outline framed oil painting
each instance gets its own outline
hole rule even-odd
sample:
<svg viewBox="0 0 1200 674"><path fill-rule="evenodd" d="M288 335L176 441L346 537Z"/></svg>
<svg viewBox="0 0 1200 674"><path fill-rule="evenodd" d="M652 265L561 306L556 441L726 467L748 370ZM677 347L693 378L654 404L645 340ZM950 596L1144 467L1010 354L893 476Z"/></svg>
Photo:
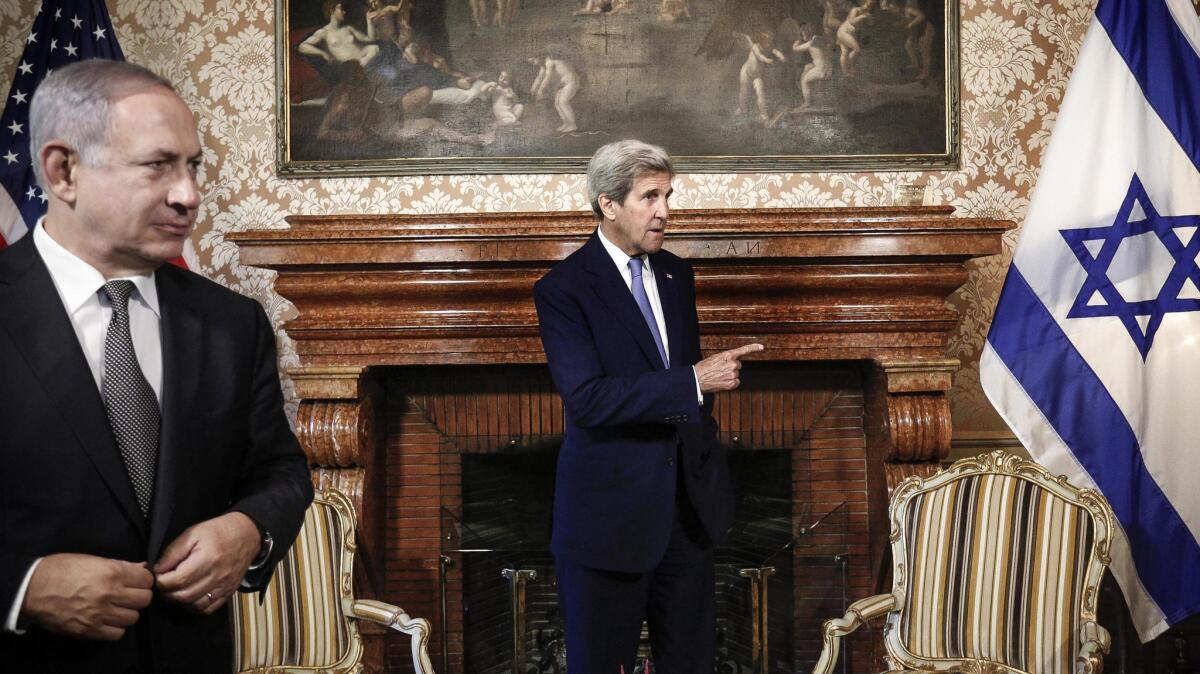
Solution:
<svg viewBox="0 0 1200 674"><path fill-rule="evenodd" d="M683 171L918 170L958 166L958 0L310 0L277 0L277 149L280 175L383 175L463 173L581 172L595 147L615 139L634 137L665 146Z"/></svg>

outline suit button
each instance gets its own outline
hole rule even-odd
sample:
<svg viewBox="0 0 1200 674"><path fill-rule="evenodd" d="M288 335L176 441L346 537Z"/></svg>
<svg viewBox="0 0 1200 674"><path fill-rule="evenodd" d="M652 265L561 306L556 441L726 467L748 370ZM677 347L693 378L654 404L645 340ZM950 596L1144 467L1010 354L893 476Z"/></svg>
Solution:
<svg viewBox="0 0 1200 674"><path fill-rule="evenodd" d="M674 457L670 457L667 461L667 465L672 466L674 465L675 461L674 462Z"/></svg>

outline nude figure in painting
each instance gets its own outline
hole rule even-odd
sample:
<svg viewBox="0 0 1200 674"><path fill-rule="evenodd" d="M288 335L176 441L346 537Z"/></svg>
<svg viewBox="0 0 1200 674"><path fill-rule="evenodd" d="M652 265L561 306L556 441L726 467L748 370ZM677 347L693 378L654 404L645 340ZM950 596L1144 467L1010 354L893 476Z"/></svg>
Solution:
<svg viewBox="0 0 1200 674"><path fill-rule="evenodd" d="M860 26L872 18L872 10L876 8L877 0L863 0L861 4L852 8L845 19L839 27L836 35L840 51L840 64L843 74L848 75L854 74L855 65L862 50L861 38L858 32Z"/></svg>
<svg viewBox="0 0 1200 674"><path fill-rule="evenodd" d="M561 133L569 133L577 130L577 124L574 110L571 103L581 85L579 74L572 65L558 55L556 51L548 49L543 57L529 60L540 68L530 91L537 101L543 100L548 92L553 90L554 107L562 123L556 130Z"/></svg>

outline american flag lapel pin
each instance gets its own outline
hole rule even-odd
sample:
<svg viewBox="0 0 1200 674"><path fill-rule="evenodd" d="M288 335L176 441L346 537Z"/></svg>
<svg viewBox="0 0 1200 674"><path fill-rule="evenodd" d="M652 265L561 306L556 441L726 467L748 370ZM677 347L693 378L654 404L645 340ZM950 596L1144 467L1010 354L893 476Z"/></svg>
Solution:
<svg viewBox="0 0 1200 674"><path fill-rule="evenodd" d="M673 276L671 273L667 272L668 273L665 273L666 278L669 279L673 280Z"/></svg>

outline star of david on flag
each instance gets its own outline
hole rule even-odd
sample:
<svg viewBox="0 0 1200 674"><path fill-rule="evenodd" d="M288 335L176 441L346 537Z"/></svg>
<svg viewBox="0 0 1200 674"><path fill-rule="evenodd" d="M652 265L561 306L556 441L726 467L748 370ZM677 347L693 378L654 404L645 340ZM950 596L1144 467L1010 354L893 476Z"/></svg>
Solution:
<svg viewBox="0 0 1200 674"><path fill-rule="evenodd" d="M24 38L24 49L17 65L0 120L0 211L0 250L15 242L31 229L46 210L47 197L37 184L34 174L29 137L29 106L35 90L49 72L70 63L91 58L124 60L103 0L44 0L36 16L31 30Z"/></svg>
<svg viewBox="0 0 1200 674"><path fill-rule="evenodd" d="M1200 267L1196 259L1200 251L1200 237L1194 236L1200 223L1200 216L1165 216L1158 213L1138 178L1136 174L1112 224L1104 227L1069 229L1059 231L1089 275L1066 317L1071 318L1112 316L1121 319L1144 359L1153 345L1154 337L1166 313L1200 311Z"/></svg>
<svg viewBox="0 0 1200 674"><path fill-rule="evenodd" d="M1104 493L1117 518L1110 568L1121 587L1141 640L1147 641L1200 609L1200 426L1200 269L1200 19L1189 0L1099 0L1065 95L980 362L981 385L995 407L1034 458L1054 472Z"/></svg>

